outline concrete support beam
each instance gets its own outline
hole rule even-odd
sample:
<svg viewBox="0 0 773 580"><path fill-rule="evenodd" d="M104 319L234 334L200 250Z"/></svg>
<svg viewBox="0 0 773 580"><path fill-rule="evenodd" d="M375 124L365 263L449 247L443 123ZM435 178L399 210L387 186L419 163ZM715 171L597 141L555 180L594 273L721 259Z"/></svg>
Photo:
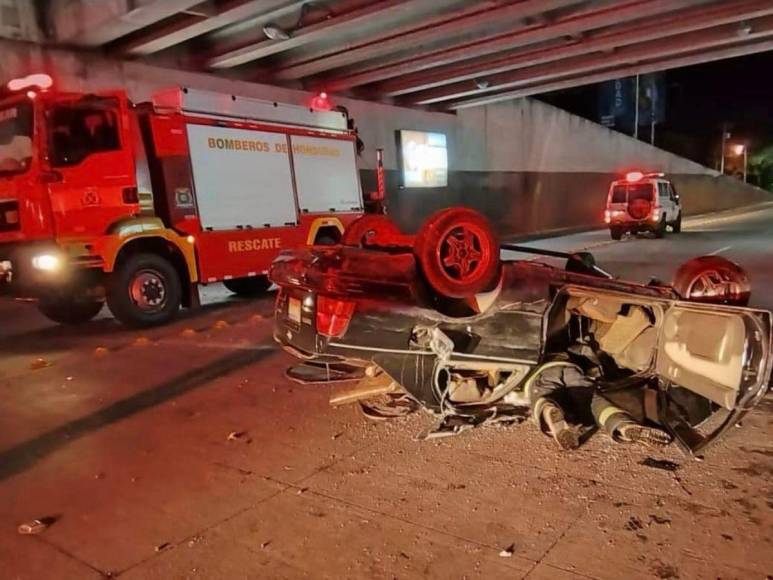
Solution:
<svg viewBox="0 0 773 580"><path fill-rule="evenodd" d="M730 0L713 6L683 9L670 14L665 21L659 13L647 20L624 24L590 33L578 40L563 38L546 47L522 49L498 58L481 58L389 80L374 86L373 94L378 96L395 97L421 91L427 91L405 102L423 102L424 98L432 95L429 89L449 85L448 90L453 92L467 88L473 85L464 81L478 80L491 82L489 76L529 66L533 66L600 51L608 51L640 42L651 41L678 34L682 34L773 14L773 4L768 0ZM658 8L657 4L651 4L650 9Z"/></svg>
<svg viewBox="0 0 773 580"><path fill-rule="evenodd" d="M763 18L747 21L752 30L741 38L737 24L730 24L705 30L688 33L683 33L661 39L657 42L643 42L618 49L610 53L592 52L587 55L488 76L485 78L490 84L484 88L479 88L472 82L464 82L410 95L401 102L405 103L426 105L510 89L535 83L548 81L571 74L591 73L604 68L660 59L699 50L710 50L715 48L734 44L742 40L760 40L773 36L773 15Z"/></svg>
<svg viewBox="0 0 773 580"><path fill-rule="evenodd" d="M298 13L307 0L231 0L225 3L214 5L212 14L200 15L189 13L177 21L150 31L124 45L120 49L124 54L139 55L146 55L158 52L213 31L247 19L256 20L255 25L264 24L292 13Z"/></svg>
<svg viewBox="0 0 773 580"><path fill-rule="evenodd" d="M705 4L707 0L626 0L621 2L562 17L552 22L541 22L504 34L500 34L447 49L427 52L407 58L402 57L388 61L377 66L367 65L342 77L335 77L320 81L320 86L332 92L344 91L356 87L473 58L480 57L533 44L550 40L561 35L569 35L627 20L639 18L642 13L655 14L697 4ZM660 9L653 12L648 6L654 2Z"/></svg>
<svg viewBox="0 0 773 580"><path fill-rule="evenodd" d="M376 58L395 52L419 49L423 45L440 40L458 37L467 32L512 22L538 13L563 8L577 3L581 0L544 0L540 2L521 2L503 5L495 2L478 2L454 13L445 14L396 28L385 29L383 34L364 43L337 47L335 51L312 58L289 60L282 64L275 76L281 80L299 79L333 69Z"/></svg>
<svg viewBox="0 0 773 580"><path fill-rule="evenodd" d="M300 29L294 32L290 39L277 41L268 39L239 48L211 58L207 63L210 68L231 68L275 54L303 46L313 42L329 38L370 22L375 18L388 18L396 16L404 11L412 9L414 5L420 5L423 0L384 0L375 4L369 5L361 8Z"/></svg>
<svg viewBox="0 0 773 580"><path fill-rule="evenodd" d="M105 0L98 2L91 0L54 0L49 8L49 15L56 41L60 43L91 47L97 47L153 24L201 3L201 0Z"/></svg>
<svg viewBox="0 0 773 580"><path fill-rule="evenodd" d="M0 4L0 38L15 39L29 41L38 41L42 40L43 35L38 25L35 5L27 0L5 0L5 2Z"/></svg>
<svg viewBox="0 0 773 580"><path fill-rule="evenodd" d="M740 43L734 46L705 51L648 62L610 68L591 75L568 75L564 78L545 83L538 83L514 90L448 103L442 107L446 110L455 110L492 104L574 87L598 83L634 75L651 73L753 54L773 50L773 39L767 39L751 43Z"/></svg>

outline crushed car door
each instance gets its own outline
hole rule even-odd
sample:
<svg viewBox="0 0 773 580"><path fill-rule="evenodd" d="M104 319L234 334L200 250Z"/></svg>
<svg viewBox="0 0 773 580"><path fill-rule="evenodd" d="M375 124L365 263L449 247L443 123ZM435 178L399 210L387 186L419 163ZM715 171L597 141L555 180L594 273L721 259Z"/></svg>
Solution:
<svg viewBox="0 0 773 580"><path fill-rule="evenodd" d="M673 417L667 421L680 443L694 453L707 445L740 419L743 414L757 404L767 390L771 372L771 312L719 305L708 305L679 302L666 310L660 330L656 363L657 374L668 383L681 387L708 400L717 411L725 408L730 414L715 432L703 437L686 429L682 434Z"/></svg>

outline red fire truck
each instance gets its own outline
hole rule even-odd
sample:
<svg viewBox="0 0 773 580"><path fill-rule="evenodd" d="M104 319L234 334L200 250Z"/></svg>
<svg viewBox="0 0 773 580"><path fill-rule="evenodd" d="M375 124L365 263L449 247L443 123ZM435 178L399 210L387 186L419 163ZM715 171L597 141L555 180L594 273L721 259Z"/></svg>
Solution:
<svg viewBox="0 0 773 580"><path fill-rule="evenodd" d="M35 75L9 83L9 90L0 97L0 275L14 291L38 298L39 308L48 318L63 323L79 323L93 318L106 302L113 315L126 325L143 326L163 323L173 318L181 306L194 308L198 303L198 286L221 281L236 294L253 295L269 288L266 272L276 253L288 246L337 242L345 226L363 213L363 200L356 164L356 137L344 112L314 110L298 106L182 88L161 92L146 103L132 104L124 91L82 94L51 90L49 77Z"/></svg>

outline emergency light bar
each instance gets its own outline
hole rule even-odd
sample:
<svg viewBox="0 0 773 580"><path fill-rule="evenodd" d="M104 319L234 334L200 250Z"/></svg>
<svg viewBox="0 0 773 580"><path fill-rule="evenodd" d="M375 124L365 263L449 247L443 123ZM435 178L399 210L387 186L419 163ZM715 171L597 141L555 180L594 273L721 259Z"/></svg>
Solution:
<svg viewBox="0 0 773 580"><path fill-rule="evenodd" d="M665 174L662 172L656 172L644 173L640 171L635 171L625 174L625 180L629 182L637 182L641 180L646 177L665 177Z"/></svg>
<svg viewBox="0 0 773 580"><path fill-rule="evenodd" d="M8 90L14 92L26 89L34 89L45 90L51 88L53 85L53 80L49 75L42 73L35 73L21 78L13 79L7 83Z"/></svg>

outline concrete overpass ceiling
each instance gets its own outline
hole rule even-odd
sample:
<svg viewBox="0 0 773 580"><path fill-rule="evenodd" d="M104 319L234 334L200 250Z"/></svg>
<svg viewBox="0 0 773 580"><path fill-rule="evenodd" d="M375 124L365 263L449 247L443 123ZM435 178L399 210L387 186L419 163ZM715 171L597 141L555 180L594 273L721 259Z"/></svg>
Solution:
<svg viewBox="0 0 773 580"><path fill-rule="evenodd" d="M160 65L173 65L252 81L345 94L415 106L454 109L511 99L651 70L660 70L768 50L773 38L773 1L765 0L389 0L36 0L37 16L47 43L101 50L119 58L142 58ZM31 4L20 0L4 0L22 6Z"/></svg>

